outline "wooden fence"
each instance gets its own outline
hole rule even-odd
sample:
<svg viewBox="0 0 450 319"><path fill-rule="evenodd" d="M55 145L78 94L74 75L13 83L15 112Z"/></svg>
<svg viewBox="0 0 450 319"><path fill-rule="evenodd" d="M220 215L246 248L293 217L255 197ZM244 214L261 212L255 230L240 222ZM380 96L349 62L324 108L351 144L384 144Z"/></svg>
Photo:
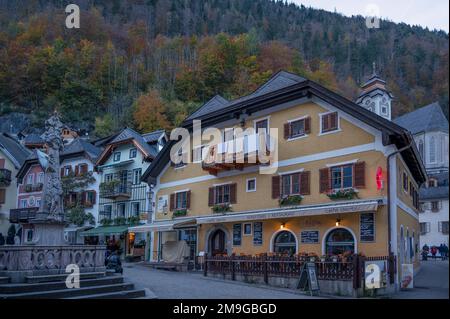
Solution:
<svg viewBox="0 0 450 319"><path fill-rule="evenodd" d="M395 267L395 263L392 263L393 259L388 256L374 257L366 257L359 255L352 255L344 260L334 261L323 261L306 256L296 256L292 257L274 256L263 255L259 256L232 256L206 256L204 264L204 276L210 273L230 275L232 280L235 280L236 275L259 276L263 276L266 285L269 277L298 277L302 266L306 262L312 262L316 263L317 277L320 280L334 280L353 281L353 288L360 288L364 275L364 260L386 260L388 264L389 276L393 282Z"/></svg>

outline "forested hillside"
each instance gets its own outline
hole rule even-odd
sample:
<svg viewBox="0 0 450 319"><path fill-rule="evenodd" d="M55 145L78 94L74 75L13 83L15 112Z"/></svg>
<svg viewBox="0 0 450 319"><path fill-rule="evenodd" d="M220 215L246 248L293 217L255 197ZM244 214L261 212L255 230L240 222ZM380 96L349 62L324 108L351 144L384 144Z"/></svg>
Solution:
<svg viewBox="0 0 450 319"><path fill-rule="evenodd" d="M334 13L287 4L281 1L257 0L94 0L77 1L0 0L0 116L18 112L28 114L33 125L40 125L48 112L56 108L61 111L67 123L90 130L97 136L102 136L123 125L130 125L141 131L172 127L217 92L229 99L249 93L276 71L283 69L297 73L319 82L351 99L355 99L359 85L371 72L373 61L395 96L393 107L394 116L438 100L448 113L448 34L381 20L381 29L367 29L363 17L347 17ZM65 5L75 3L81 7L81 29L67 29L65 25Z"/></svg>

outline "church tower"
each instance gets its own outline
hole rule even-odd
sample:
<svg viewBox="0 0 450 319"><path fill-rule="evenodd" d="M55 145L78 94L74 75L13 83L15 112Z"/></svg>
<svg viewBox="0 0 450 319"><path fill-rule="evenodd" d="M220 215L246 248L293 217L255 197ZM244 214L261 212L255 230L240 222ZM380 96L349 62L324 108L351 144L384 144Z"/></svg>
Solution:
<svg viewBox="0 0 450 319"><path fill-rule="evenodd" d="M391 104L393 97L392 93L386 89L386 82L380 78L376 72L375 63L373 63L373 72L369 79L361 86L362 91L357 98L356 103L374 113L391 121Z"/></svg>

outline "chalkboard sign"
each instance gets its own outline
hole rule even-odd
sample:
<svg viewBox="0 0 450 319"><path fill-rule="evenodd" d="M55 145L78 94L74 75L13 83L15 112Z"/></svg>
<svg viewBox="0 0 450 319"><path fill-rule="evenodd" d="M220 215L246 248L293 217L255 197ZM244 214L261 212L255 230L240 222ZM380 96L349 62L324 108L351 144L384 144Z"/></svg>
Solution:
<svg viewBox="0 0 450 319"><path fill-rule="evenodd" d="M239 246L241 245L242 237L242 224L234 224L233 227L233 246Z"/></svg>
<svg viewBox="0 0 450 319"><path fill-rule="evenodd" d="M301 243L311 244L312 243L318 243L319 241L319 231L302 231L301 234Z"/></svg>
<svg viewBox="0 0 450 319"><path fill-rule="evenodd" d="M253 227L253 244L256 245L262 245L263 243L263 235L262 222L254 222Z"/></svg>
<svg viewBox="0 0 450 319"><path fill-rule="evenodd" d="M320 290L316 273L316 267L315 263L304 263L300 271L300 276L297 285L297 289L303 289L304 291L309 290L312 296L313 292L317 292Z"/></svg>
<svg viewBox="0 0 450 319"><path fill-rule="evenodd" d="M361 213L360 216L360 241L363 242L371 242L375 241L375 214L373 213Z"/></svg>

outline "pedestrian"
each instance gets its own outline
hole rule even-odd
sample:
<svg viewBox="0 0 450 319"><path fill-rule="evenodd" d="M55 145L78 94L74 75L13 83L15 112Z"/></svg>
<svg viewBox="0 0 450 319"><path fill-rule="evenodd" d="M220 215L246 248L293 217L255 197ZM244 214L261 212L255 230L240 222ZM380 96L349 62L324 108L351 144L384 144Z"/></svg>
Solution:
<svg viewBox="0 0 450 319"><path fill-rule="evenodd" d="M445 256L444 258L444 251L443 244L441 243L438 249L439 253L441 257L441 260L444 260Z"/></svg>
<svg viewBox="0 0 450 319"><path fill-rule="evenodd" d="M2 233L0 233L0 246L6 245L5 244L5 239Z"/></svg>
<svg viewBox="0 0 450 319"><path fill-rule="evenodd" d="M448 258L448 246L444 243L443 245L442 243L443 249L444 259L442 260L447 260Z"/></svg>
<svg viewBox="0 0 450 319"><path fill-rule="evenodd" d="M425 244L422 249L422 260L427 261L429 250L429 246L428 248L427 244Z"/></svg>
<svg viewBox="0 0 450 319"><path fill-rule="evenodd" d="M437 252L438 250L436 246L432 246L431 249L431 253L434 260L436 257Z"/></svg>

